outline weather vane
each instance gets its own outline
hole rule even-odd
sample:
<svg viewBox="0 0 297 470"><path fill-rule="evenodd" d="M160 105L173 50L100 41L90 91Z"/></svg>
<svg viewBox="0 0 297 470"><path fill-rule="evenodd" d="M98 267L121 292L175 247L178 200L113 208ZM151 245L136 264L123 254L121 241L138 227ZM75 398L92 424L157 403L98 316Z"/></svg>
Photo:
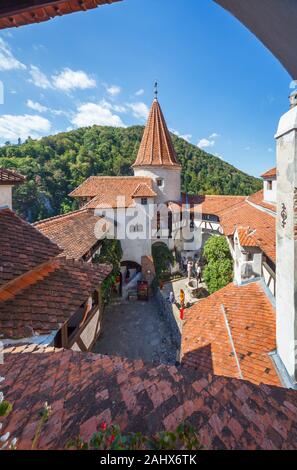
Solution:
<svg viewBox="0 0 297 470"><path fill-rule="evenodd" d="M155 96L156 101L158 98L158 83L159 82L155 81L154 89L156 90L154 92Z"/></svg>

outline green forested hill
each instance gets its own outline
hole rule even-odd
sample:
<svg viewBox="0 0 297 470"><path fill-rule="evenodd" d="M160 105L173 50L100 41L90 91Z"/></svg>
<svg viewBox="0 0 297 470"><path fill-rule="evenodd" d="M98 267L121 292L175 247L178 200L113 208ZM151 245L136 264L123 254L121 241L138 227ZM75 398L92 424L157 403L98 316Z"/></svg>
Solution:
<svg viewBox="0 0 297 470"><path fill-rule="evenodd" d="M25 217L30 221L34 221L71 210L76 208L76 202L67 196L69 192L91 175L128 175L132 174L130 166L135 160L143 132L143 127L118 128L95 126L88 128L83 128L35 140L29 139L21 145L6 145L0 148L0 167L12 168L27 176L26 184L14 189L14 206L18 213ZM183 168L182 178L183 190L187 190L191 194L223 194L246 195L261 189L261 181L238 170L234 167L192 145L180 138L173 136L174 145Z"/></svg>

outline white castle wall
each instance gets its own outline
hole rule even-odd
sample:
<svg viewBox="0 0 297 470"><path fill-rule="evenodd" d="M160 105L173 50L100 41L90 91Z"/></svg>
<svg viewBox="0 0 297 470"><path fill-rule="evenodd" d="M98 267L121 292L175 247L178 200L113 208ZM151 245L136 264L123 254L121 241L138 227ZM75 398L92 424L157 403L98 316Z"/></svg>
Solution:
<svg viewBox="0 0 297 470"><path fill-rule="evenodd" d="M154 190L157 194L156 203L164 203L170 201L180 201L181 197L181 168L177 166L171 167L143 166L139 167L134 167L134 175L137 177L151 177L154 181ZM163 186L161 187L157 186L157 179L163 178Z"/></svg>
<svg viewBox="0 0 297 470"><path fill-rule="evenodd" d="M276 204L277 196L277 181L278 180L274 179L272 181L272 189L269 189L269 186L268 181L270 180L264 180L263 185L264 183L264 201Z"/></svg>
<svg viewBox="0 0 297 470"><path fill-rule="evenodd" d="M276 287L277 351L288 372L292 379L296 380L297 344L297 105L281 118L277 134L277 167L278 171L277 190L277 254Z"/></svg>

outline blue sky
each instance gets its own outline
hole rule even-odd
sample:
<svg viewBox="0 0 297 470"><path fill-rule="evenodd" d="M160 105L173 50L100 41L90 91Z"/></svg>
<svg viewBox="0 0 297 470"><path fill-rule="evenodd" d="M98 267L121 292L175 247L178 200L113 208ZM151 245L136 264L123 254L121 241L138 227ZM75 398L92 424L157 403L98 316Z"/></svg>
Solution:
<svg viewBox="0 0 297 470"><path fill-rule="evenodd" d="M4 88L4 104L0 105L0 143L29 135L36 137L95 123L119 126L144 123L153 95L153 84L156 78L159 82L159 99L170 129L195 144L233 164L244 171L257 176L275 164L275 150L274 135L280 115L287 110L291 79L279 63L250 32L229 14L210 0L125 0L119 3L83 13L69 15L41 24L0 32L0 75Z"/></svg>

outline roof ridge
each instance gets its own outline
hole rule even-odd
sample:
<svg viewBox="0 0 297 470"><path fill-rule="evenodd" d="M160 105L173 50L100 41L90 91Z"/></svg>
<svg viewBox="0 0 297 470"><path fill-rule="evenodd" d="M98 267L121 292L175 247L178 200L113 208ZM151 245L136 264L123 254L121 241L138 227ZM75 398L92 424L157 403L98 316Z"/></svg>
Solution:
<svg viewBox="0 0 297 470"><path fill-rule="evenodd" d="M0 287L0 301L6 301L11 299L20 292L42 280L47 277L54 271L59 268L60 264L60 258L54 258L32 269L17 277Z"/></svg>
<svg viewBox="0 0 297 470"><path fill-rule="evenodd" d="M45 223L58 220L61 219L65 219L72 216L80 213L87 212L88 209L83 207L83 208L67 213L63 214L55 215L57 216L50 217L46 219L43 219L32 224L35 227L37 227Z"/></svg>

